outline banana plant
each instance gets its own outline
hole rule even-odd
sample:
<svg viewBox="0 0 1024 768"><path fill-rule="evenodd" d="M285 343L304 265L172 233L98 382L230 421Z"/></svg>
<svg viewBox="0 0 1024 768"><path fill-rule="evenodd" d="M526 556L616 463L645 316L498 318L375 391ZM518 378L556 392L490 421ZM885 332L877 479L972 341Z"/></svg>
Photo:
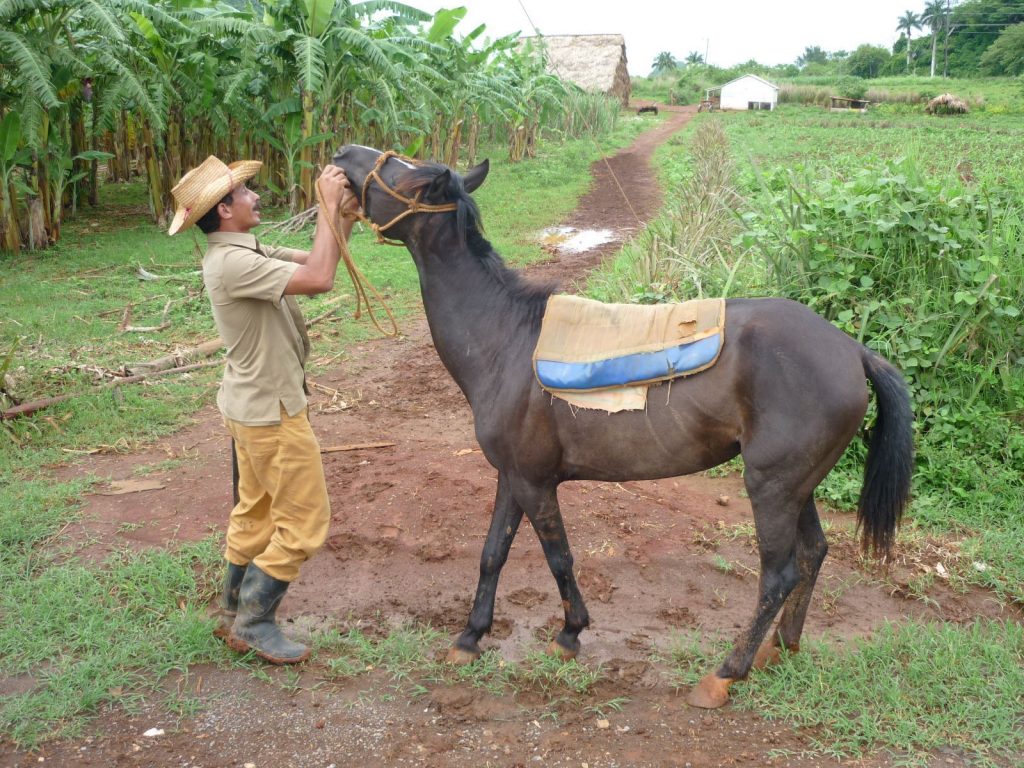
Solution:
<svg viewBox="0 0 1024 768"><path fill-rule="evenodd" d="M28 186L14 175L18 168L27 168L31 161L31 153L27 148L21 147L21 125L19 115L14 112L9 112L0 123L0 204L0 221L3 227L2 249L16 255L20 252L21 240L17 211L18 192L28 192Z"/></svg>
<svg viewBox="0 0 1024 768"><path fill-rule="evenodd" d="M318 119L323 111L323 92L329 69L344 67L362 71L366 74L382 73L392 82L398 84L398 72L372 33L378 16L395 17L410 23L427 19L428 15L410 6L388 0L370 0L360 3L332 0L267 0L264 4L264 19L280 36L285 55L280 59L292 73L298 89L302 116L302 141L299 189L299 206L310 206L313 198L313 149L317 142L309 141L315 135Z"/></svg>
<svg viewBox="0 0 1024 768"><path fill-rule="evenodd" d="M303 205L310 207L312 203L305 198L301 189L301 178L304 171L311 170L309 161L304 159L304 153L311 147L322 143L332 138L332 134L324 133L307 136L303 136L303 114L296 109L284 114L283 130L278 137L266 132L262 132L262 138L271 146L281 153L285 159L284 167L285 173L285 188L275 191L288 196L290 213L294 215L301 211ZM297 100L291 100L290 106L297 107ZM289 104L285 103L278 108L288 109ZM272 182L268 183L273 190Z"/></svg>

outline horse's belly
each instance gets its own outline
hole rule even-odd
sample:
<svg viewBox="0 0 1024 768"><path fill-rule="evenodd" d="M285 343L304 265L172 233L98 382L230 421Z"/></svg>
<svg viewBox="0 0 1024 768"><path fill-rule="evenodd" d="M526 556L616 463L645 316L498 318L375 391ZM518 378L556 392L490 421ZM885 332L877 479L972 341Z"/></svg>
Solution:
<svg viewBox="0 0 1024 768"><path fill-rule="evenodd" d="M693 473L718 465L738 454L739 448L735 427L713 420L650 409L645 413L632 414L603 415L588 429L576 431L562 440L563 464L568 478L612 481L663 478Z"/></svg>

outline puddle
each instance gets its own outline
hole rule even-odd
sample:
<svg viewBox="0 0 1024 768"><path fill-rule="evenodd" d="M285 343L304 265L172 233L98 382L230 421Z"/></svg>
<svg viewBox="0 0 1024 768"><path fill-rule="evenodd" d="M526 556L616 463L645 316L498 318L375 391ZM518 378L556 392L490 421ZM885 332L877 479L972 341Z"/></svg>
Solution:
<svg viewBox="0 0 1024 768"><path fill-rule="evenodd" d="M613 240L614 236L611 229L589 229L581 230L571 227L562 226L545 229L540 234L540 241L542 245L554 248L561 252L580 253L588 251Z"/></svg>

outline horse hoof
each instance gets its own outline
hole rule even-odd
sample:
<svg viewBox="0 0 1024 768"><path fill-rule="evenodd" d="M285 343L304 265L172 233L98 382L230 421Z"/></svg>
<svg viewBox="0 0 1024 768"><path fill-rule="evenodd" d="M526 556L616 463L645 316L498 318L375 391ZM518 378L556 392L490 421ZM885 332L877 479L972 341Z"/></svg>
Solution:
<svg viewBox="0 0 1024 768"><path fill-rule="evenodd" d="M562 661L570 661L576 658L578 651L566 648L555 641L552 641L547 648L547 655L558 658Z"/></svg>
<svg viewBox="0 0 1024 768"><path fill-rule="evenodd" d="M465 666L474 662L479 658L480 652L471 652L457 646L453 646L448 652L445 660L447 664L458 666Z"/></svg>
<svg viewBox="0 0 1024 768"><path fill-rule="evenodd" d="M778 664L781 660L781 649L774 643L772 639L766 639L761 645L758 650L753 661L751 668L759 670Z"/></svg>
<svg viewBox="0 0 1024 768"><path fill-rule="evenodd" d="M691 691L686 700L689 705L706 709L712 709L719 708L728 702L728 686L733 682L733 678L722 678L713 673L705 676Z"/></svg>

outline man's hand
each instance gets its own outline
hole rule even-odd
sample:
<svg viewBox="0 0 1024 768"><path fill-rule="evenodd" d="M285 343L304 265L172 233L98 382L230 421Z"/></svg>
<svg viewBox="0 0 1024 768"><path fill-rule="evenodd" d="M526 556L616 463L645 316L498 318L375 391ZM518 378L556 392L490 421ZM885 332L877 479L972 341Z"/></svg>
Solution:
<svg viewBox="0 0 1024 768"><path fill-rule="evenodd" d="M350 183L341 168L333 165L329 165L324 168L317 181L322 203L329 212L348 212L353 209L358 209L358 205Z"/></svg>

